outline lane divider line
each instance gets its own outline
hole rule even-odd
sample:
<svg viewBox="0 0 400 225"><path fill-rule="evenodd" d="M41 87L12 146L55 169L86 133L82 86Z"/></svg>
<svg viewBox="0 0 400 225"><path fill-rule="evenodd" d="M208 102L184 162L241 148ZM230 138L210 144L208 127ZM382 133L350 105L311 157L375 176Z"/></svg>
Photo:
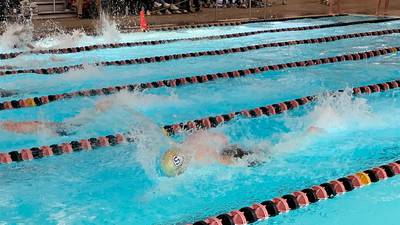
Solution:
<svg viewBox="0 0 400 225"><path fill-rule="evenodd" d="M248 206L242 208L238 210L234 210L228 213L224 213L217 216L198 221L192 224L186 224L189 225L241 225L250 224L261 220L265 220L271 217L286 213L290 211L305 207L317 202L333 198L383 180L396 176L400 174L400 159L398 161L379 166L340 178L318 185L278 197Z"/></svg>
<svg viewBox="0 0 400 225"><path fill-rule="evenodd" d="M14 162L18 162L44 158L49 156L67 154L72 152L87 151L102 147L113 146L128 142L134 142L134 140L129 133L127 134L116 134L85 139L72 141L65 143L55 144L48 146L44 146L28 148L17 151L4 152L0 153L0 164L6 164ZM244 118L254 118L262 116L271 116L283 113L294 109L298 107L313 102L319 98L315 95L314 95L265 106L258 107L253 109L243 110L236 112L229 113L216 116L212 116L187 122L163 126L162 129L165 135L174 135L180 132L203 129L208 129L216 127L229 121L236 117L241 116ZM392 89L396 89L400 87L400 79L392 81L353 88L353 95L364 94L369 94L386 91ZM337 90L340 92L344 90Z"/></svg>
<svg viewBox="0 0 400 225"><path fill-rule="evenodd" d="M400 50L400 46L393 48L387 48L374 50L365 52L355 53L324 58L301 61L272 65L267 65L259 67L250 68L227 72L186 77L173 79L126 85L108 87L96 89L84 90L66 93L35 97L23 99L0 102L0 110L8 110L40 106L48 104L52 102L79 97L84 97L106 95L114 94L123 91L127 91L132 92L164 87L177 87L194 84L211 82L221 79L238 78L270 71L277 71L289 68L304 67L348 61L356 61L388 54L396 52Z"/></svg>

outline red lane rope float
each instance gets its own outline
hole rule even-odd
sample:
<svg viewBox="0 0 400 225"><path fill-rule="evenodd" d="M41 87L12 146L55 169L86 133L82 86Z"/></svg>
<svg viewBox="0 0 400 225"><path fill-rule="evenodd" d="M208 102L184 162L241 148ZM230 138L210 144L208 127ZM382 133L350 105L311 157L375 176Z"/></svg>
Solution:
<svg viewBox="0 0 400 225"><path fill-rule="evenodd" d="M132 142L134 141L129 134L113 134L115 135L110 135L86 139L72 141L68 143L55 144L48 146L43 146L24 149L17 151L13 151L0 153L0 164L3 164L38 159L49 156L65 154L85 150L90 150L106 146L114 146L126 142ZM231 113L199 119L183 123L163 126L162 129L165 135L174 135L185 130L204 129L212 128L229 121L240 115L249 118L253 118L263 116L270 116L282 113L296 108L314 101L318 98L314 95L283 102L279 103ZM396 80L383 83L375 84L353 88L353 94L369 94L399 88L400 86L400 80Z"/></svg>
<svg viewBox="0 0 400 225"><path fill-rule="evenodd" d="M176 39L160 40L153 41L133 42L120 43L102 44L76 47L56 49L40 50L34 50L25 52L21 52L7 53L0 54L0 59L7 59L14 58L22 54L60 54L75 53L87 51L91 51L101 49L113 48L132 47L137 46L156 45L169 43L181 41L192 41L203 40L210 39L208 40L220 39L235 38L254 35L265 33L283 32L290 31L298 31L320 29L326 28L347 26L368 23L377 23L398 20L398 18L389 18L387 19L383 19L368 21L358 21L343 23L338 23L321 25L300 27L288 28L282 28L276 29L255 31L229 34L208 36L203 37L187 38Z"/></svg>
<svg viewBox="0 0 400 225"><path fill-rule="evenodd" d="M360 188L395 176L400 174L400 159L399 161L393 162L360 172L308 188L285 195L281 197L277 197L260 203L256 203L251 206L249 206L213 217L208 218L188 225L242 225L249 224L295 210L304 207L322 200L330 199L335 197Z"/></svg>
<svg viewBox="0 0 400 225"><path fill-rule="evenodd" d="M331 63L335 63L345 61L356 61L379 56L396 52L400 50L400 46L396 48L390 48L380 49L364 52L342 55L331 57L286 63L282 64L270 65L227 72L194 76L165 80L143 83L110 87L72 92L68 93L43 96L16 100L8 101L0 103L0 110L7 110L39 106L53 102L77 97L107 95L116 93L122 91L129 91L131 92L149 89L165 87L176 87L200 83L205 83L215 81L219 79L237 78L269 71L276 71L296 67L305 67Z"/></svg>

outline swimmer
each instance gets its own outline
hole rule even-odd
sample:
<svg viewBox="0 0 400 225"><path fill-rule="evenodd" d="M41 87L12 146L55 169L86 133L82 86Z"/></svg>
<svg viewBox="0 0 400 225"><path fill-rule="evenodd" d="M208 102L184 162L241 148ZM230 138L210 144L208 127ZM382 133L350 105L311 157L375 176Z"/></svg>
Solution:
<svg viewBox="0 0 400 225"><path fill-rule="evenodd" d="M9 90L1 89L0 87L0 97L11 97L9 96L17 95L18 93L18 91L14 90Z"/></svg>
<svg viewBox="0 0 400 225"><path fill-rule="evenodd" d="M383 1L385 1L384 10L384 15L388 15L389 0L377 0L377 4L376 15L377 16L381 15L380 10L382 2Z"/></svg>
<svg viewBox="0 0 400 225"><path fill-rule="evenodd" d="M71 121L59 122L37 121L24 121L20 122L12 121L0 121L0 128L5 131L20 134L32 134L42 132L47 133L54 136L67 136L75 134L75 130L83 125L83 122L79 121L87 121L93 118L93 113L106 111L114 103L109 99L97 102L95 109L82 116L85 118L76 118Z"/></svg>
<svg viewBox="0 0 400 225"><path fill-rule="evenodd" d="M161 159L161 170L166 176L171 177L182 174L186 169L190 163L204 164L217 163L225 165L234 165L241 161L242 161L248 166L254 166L260 164L260 162L248 160L248 156L255 154L255 151L245 149L238 145L230 144L229 145L227 137L222 134L213 132L199 132L189 136L182 144L176 144L166 152Z"/></svg>
<svg viewBox="0 0 400 225"><path fill-rule="evenodd" d="M6 121L1 121L0 126L3 130L20 134L28 134L42 132L50 133L52 135L63 136L67 136L73 134L68 124L66 123L47 122L41 121L26 121L22 122Z"/></svg>
<svg viewBox="0 0 400 225"><path fill-rule="evenodd" d="M58 56L53 55L51 57L50 55L50 60L53 62L64 62L65 60L65 59L57 57Z"/></svg>
<svg viewBox="0 0 400 225"><path fill-rule="evenodd" d="M168 177L172 177L177 176L183 173L191 163L205 164L216 163L229 166L240 165L245 165L249 167L253 167L262 164L268 153L268 151L257 149L247 149L235 144L229 144L227 137L222 134L213 132L200 132L189 136L182 144L176 144L171 148L165 152L161 159L161 169L164 175ZM296 137L294 143L301 144L303 140L311 135L315 135L323 133L323 129L311 125L303 134ZM295 148L298 146L292 146L289 143L285 144L280 143L277 147L282 151L286 151L291 148Z"/></svg>
<svg viewBox="0 0 400 225"><path fill-rule="evenodd" d="M30 49L31 50L35 49L35 48L32 43L28 40L27 41L27 37L31 37L31 30L25 27L22 28L13 32L12 35L13 35L16 42L13 47L16 48L22 48L26 47Z"/></svg>

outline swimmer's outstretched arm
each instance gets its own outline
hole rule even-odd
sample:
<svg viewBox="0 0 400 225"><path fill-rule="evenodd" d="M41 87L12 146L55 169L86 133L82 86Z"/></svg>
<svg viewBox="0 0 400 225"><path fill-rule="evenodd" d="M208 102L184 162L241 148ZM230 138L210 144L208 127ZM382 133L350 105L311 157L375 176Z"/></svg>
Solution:
<svg viewBox="0 0 400 225"><path fill-rule="evenodd" d="M196 145L201 143L212 142L216 144L221 144L225 145L228 143L228 139L224 134L215 132L203 131L198 131L188 136L184 143L185 144L192 145Z"/></svg>
<svg viewBox="0 0 400 225"><path fill-rule="evenodd" d="M302 146L309 141L312 137L316 136L325 132L325 130L316 126L310 126L307 130L302 133L294 135L291 135L290 138L285 139L281 142L273 146L272 151L275 152L282 152L280 153L297 150L300 146Z"/></svg>
<svg viewBox="0 0 400 225"><path fill-rule="evenodd" d="M96 118L95 114L108 111L114 104L114 103L110 98L106 98L98 101L95 103L95 107L82 110L79 114L72 118L64 120L64 123L70 125L74 127L79 126L95 119Z"/></svg>
<svg viewBox="0 0 400 225"><path fill-rule="evenodd" d="M23 134L29 134L36 133L44 129L44 130L49 131L57 135L57 130L61 128L61 130L67 130L65 123L40 121L25 121L21 122L9 121L0 121L0 129L10 132L18 133ZM99 112L103 112L109 109L113 105L113 101L111 99L107 99L98 102L95 107L95 111ZM77 126L81 125L79 119L76 121L71 121L66 123L71 124L72 126L76 125Z"/></svg>
<svg viewBox="0 0 400 225"><path fill-rule="evenodd" d="M38 121L26 121L22 122L6 121L0 121L0 125L1 129L11 132L25 134L35 133L41 130L41 129L45 129L52 130L58 126L59 126L63 123L46 122Z"/></svg>
<svg viewBox="0 0 400 225"><path fill-rule="evenodd" d="M325 132L326 131L322 128L320 128L316 126L311 126L307 129L306 134L306 135L313 134L320 134Z"/></svg>
<svg viewBox="0 0 400 225"><path fill-rule="evenodd" d="M106 111L115 104L113 100L112 102L112 99L108 98L106 99L100 100L97 102L96 102L95 106L95 110L98 112L104 112Z"/></svg>
<svg viewBox="0 0 400 225"><path fill-rule="evenodd" d="M31 43L29 43L25 46L32 50L36 49L35 48L33 44Z"/></svg>
<svg viewBox="0 0 400 225"><path fill-rule="evenodd" d="M198 131L188 136L186 140L182 144L182 146L186 146L182 150L188 155L192 155L196 162L201 163L219 162L223 164L228 164L225 159L221 158L221 156L219 152L222 148L228 144L228 139L225 135L221 134L223 133Z"/></svg>

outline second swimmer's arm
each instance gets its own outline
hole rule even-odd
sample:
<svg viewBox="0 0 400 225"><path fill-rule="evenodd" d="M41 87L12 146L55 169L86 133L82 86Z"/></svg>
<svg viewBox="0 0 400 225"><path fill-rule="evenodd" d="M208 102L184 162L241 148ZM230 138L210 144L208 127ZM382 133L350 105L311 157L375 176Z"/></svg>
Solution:
<svg viewBox="0 0 400 225"><path fill-rule="evenodd" d="M302 133L293 135L293 134L288 138L283 139L283 141L282 141L277 144L273 146L272 151L275 152L284 152L296 150L302 146L309 141L311 137L316 136L321 133L325 132L324 129L316 127L317 126L310 126L307 130Z"/></svg>
<svg viewBox="0 0 400 225"><path fill-rule="evenodd" d="M5 122L0 122L0 127L5 130L11 132L27 134L28 133L34 133L44 128L51 129L57 126L59 124L51 122L33 121L16 122L10 121L3 121Z"/></svg>
<svg viewBox="0 0 400 225"><path fill-rule="evenodd" d="M104 112L108 110L108 109L114 105L114 102L109 98L101 100L97 102L96 102L95 106L95 110L98 112Z"/></svg>

